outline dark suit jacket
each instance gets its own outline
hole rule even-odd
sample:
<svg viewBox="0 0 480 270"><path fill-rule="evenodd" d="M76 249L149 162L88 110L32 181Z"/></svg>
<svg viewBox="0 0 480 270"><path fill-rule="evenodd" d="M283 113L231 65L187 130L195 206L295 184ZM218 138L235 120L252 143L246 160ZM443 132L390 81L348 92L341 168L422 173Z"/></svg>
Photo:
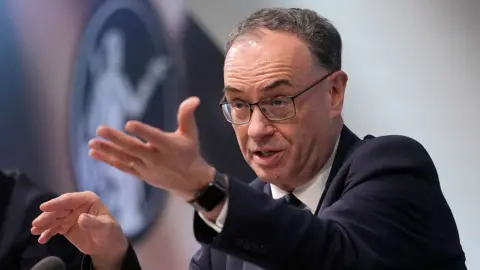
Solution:
<svg viewBox="0 0 480 270"><path fill-rule="evenodd" d="M451 270L466 269L465 260L454 219L441 190L436 170L432 161L425 149L415 140L401 136L367 137L362 141L344 126L331 172L321 199L317 214L278 203L268 195L269 186L256 179L250 187L235 179L230 179L228 213L223 230L220 235L206 225L196 213L194 220L195 237L203 246L192 258L190 269L203 270L308 269L316 270L349 269L367 270L371 269L440 270ZM125 260L137 259L131 251Z"/></svg>
<svg viewBox="0 0 480 270"><path fill-rule="evenodd" d="M35 185L26 176L16 172L8 173L0 170L0 269L7 269L11 270L22 269L31 269L37 262L46 257L51 256L56 256L62 259L66 264L69 269L80 269L82 254L62 236L55 236L46 244L42 245L37 242L38 236L35 236L30 233L31 223L41 212L39 208L40 204L57 196Z"/></svg>
<svg viewBox="0 0 480 270"><path fill-rule="evenodd" d="M266 185L258 180L252 183L253 190L237 181L230 181L229 208L223 231L218 234L204 223L197 215L194 224L196 238L204 245L192 260L190 269L213 270L233 270L260 269L250 264L266 269L404 269L408 270L423 269L466 269L464 253L461 247L455 221L442 193L434 164L426 151L418 142L404 136L388 136L376 138L369 136L362 141L344 126L337 152L327 185L319 204L319 210L316 216L307 211L296 209L276 202L263 192Z"/></svg>

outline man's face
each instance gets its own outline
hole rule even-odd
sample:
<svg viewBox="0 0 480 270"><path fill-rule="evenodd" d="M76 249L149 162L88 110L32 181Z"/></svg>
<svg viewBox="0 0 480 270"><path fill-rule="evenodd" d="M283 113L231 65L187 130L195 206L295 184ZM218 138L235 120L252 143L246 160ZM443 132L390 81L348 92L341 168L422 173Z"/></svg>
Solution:
<svg viewBox="0 0 480 270"><path fill-rule="evenodd" d="M296 115L292 118L278 122L272 122L263 115L257 106L254 105L250 123L241 125L233 125L240 148L245 159L260 179L274 184L286 190L292 189L311 179L329 157L337 135L343 101L343 94L347 78L342 71L333 74L310 90L295 99ZM329 73L330 71L320 67L304 42L293 34L275 31L262 30L252 34L246 35L235 41L227 54L224 67L225 97L228 102L239 100L253 103L268 98L295 95Z"/></svg>

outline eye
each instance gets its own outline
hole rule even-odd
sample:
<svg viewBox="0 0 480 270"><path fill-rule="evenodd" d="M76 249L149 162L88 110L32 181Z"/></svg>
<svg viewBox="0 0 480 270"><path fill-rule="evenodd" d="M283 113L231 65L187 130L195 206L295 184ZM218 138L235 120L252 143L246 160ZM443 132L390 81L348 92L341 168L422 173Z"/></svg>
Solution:
<svg viewBox="0 0 480 270"><path fill-rule="evenodd" d="M290 101L290 99L286 97L278 97L271 100L271 105L277 107L287 106Z"/></svg>
<svg viewBox="0 0 480 270"><path fill-rule="evenodd" d="M247 103L243 101L239 100L235 100L230 103L230 104L233 109L235 109L239 110L244 109L248 107L249 107Z"/></svg>

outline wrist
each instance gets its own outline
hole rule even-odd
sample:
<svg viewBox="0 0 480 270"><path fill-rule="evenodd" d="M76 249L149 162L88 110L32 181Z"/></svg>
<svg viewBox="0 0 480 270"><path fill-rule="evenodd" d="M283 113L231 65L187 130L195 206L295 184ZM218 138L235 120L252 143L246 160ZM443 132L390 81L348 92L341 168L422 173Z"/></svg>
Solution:
<svg viewBox="0 0 480 270"><path fill-rule="evenodd" d="M212 222L216 222L216 221L220 214L222 210L225 205L227 198L226 198L222 200L222 202L217 205L213 210L209 211L199 211L200 214L202 214L202 216Z"/></svg>
<svg viewBox="0 0 480 270"><path fill-rule="evenodd" d="M210 165L205 162L200 162L201 164L197 166L193 171L192 169L192 177L196 179L195 183L190 190L190 191L185 194L184 199L188 202L194 199L198 192L202 190L206 187L213 181L215 177L216 169Z"/></svg>
<svg viewBox="0 0 480 270"><path fill-rule="evenodd" d="M192 199L187 202L191 205L198 211L210 217L210 219L215 219L220 213L223 206L228 195L228 179L227 175L220 173L215 170L214 175L207 186L196 192Z"/></svg>
<svg viewBox="0 0 480 270"><path fill-rule="evenodd" d="M122 265L129 247L128 240L125 238L120 245L115 245L119 249L116 248L107 254L90 255L93 269L98 270L117 270L122 268Z"/></svg>

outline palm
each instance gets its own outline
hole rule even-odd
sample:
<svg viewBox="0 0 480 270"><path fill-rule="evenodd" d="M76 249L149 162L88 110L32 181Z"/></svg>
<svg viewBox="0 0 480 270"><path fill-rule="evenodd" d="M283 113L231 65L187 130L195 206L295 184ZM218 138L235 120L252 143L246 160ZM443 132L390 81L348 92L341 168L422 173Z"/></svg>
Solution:
<svg viewBox="0 0 480 270"><path fill-rule="evenodd" d="M163 145L159 144L148 143L148 149L151 151L150 156L150 163L155 165L156 170L145 170L145 172L140 178L151 185L164 189L169 189L168 182L174 182L178 183L183 179L187 178L188 169L193 166L198 155L198 148L196 142L177 132L174 134L169 134L167 142L163 143ZM169 158L165 159L165 153L169 153ZM171 180L166 183L165 179Z"/></svg>
<svg viewBox="0 0 480 270"><path fill-rule="evenodd" d="M32 234L40 235L39 242L46 242L54 235L58 233L63 235L82 252L89 255L109 255L109 253L117 253L115 249L111 247L112 243L112 239L118 240L118 246L121 250L128 244L119 225L115 220L106 207L97 195L91 192L81 192L79 193L68 193L47 202L41 205L43 213L33 221Z"/></svg>
<svg viewBox="0 0 480 270"><path fill-rule="evenodd" d="M99 238L84 230L79 226L79 219L81 214L84 213L89 214L95 216L102 216L111 217L108 211L105 207L101 202L96 202L84 205L77 209L71 215L73 216L71 218L72 222L66 226L68 226L68 231L63 235L81 251L86 254L94 254L98 253L101 249L105 248L106 244L105 238Z"/></svg>
<svg viewBox="0 0 480 270"><path fill-rule="evenodd" d="M198 140L198 131L195 123L194 112L200 102L198 98L189 98L182 103L178 111L178 129L174 132L166 132L159 129L137 121L129 121L124 128L130 135L118 130L104 126L98 128L97 133L101 138L94 138L89 142L90 154L93 158L139 178L152 185L171 192L187 200L191 199L196 192L206 186L214 176L215 170L200 156Z"/></svg>

